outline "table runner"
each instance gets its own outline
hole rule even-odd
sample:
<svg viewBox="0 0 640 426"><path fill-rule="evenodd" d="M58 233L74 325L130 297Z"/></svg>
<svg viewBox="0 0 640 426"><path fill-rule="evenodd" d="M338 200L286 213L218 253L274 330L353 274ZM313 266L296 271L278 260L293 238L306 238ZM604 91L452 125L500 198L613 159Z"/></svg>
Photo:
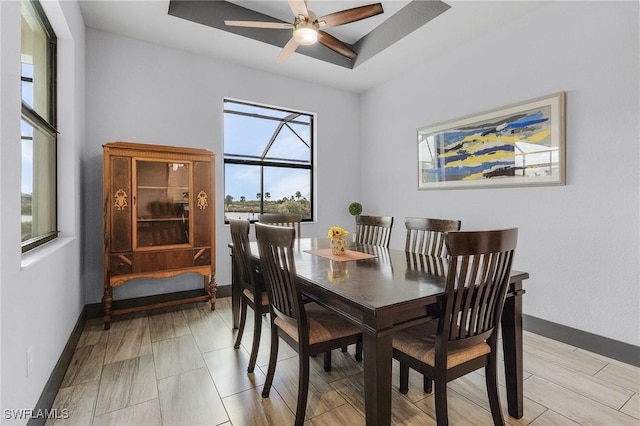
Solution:
<svg viewBox="0 0 640 426"><path fill-rule="evenodd" d="M331 252L331 248L326 248L328 249L305 250L305 252L337 261L346 261L361 260L373 258L378 257L371 254L348 250L346 252L344 255L333 255Z"/></svg>

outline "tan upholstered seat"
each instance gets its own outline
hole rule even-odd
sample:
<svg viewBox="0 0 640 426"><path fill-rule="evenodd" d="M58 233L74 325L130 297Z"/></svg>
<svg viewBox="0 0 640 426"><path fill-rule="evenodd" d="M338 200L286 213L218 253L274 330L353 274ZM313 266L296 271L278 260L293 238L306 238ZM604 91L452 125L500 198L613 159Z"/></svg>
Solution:
<svg viewBox="0 0 640 426"><path fill-rule="evenodd" d="M346 337L356 334L361 333L361 329L338 316L338 315L315 303L308 303L304 305L308 321L309 335L309 343L314 344L333 339ZM297 342L299 333L297 323L289 320L285 317L276 316L275 321L277 326Z"/></svg>
<svg viewBox="0 0 640 426"><path fill-rule="evenodd" d="M419 361L431 366L435 366L435 343L438 320L432 320L426 325L418 327L413 327L395 334L393 338L393 347L398 350L414 358ZM447 353L447 368L452 368L478 357L489 353L491 349L487 343L483 341L473 346L452 350Z"/></svg>

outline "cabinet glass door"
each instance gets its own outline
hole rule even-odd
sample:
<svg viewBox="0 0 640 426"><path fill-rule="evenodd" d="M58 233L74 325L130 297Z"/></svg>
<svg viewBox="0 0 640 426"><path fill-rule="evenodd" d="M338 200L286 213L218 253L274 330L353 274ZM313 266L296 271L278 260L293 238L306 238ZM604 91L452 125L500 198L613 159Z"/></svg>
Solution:
<svg viewBox="0 0 640 426"><path fill-rule="evenodd" d="M171 245L188 245L191 241L189 210L191 164L186 162L148 161L136 160L135 165L136 191L137 195L135 211L137 228L136 233L137 240L136 248L144 248Z"/></svg>

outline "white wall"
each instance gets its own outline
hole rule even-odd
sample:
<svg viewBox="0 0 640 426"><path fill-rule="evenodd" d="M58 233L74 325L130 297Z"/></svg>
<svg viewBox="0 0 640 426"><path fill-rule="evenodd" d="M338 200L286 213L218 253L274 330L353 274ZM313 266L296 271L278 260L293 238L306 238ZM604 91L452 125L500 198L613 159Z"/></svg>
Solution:
<svg viewBox="0 0 640 426"><path fill-rule="evenodd" d="M460 219L464 230L518 226L520 230L515 267L532 274L526 285L523 313L635 345L640 345L639 220L639 15L637 2L558 2L541 8L531 14L452 51L365 93L361 100L362 163L368 166L361 168L362 200L368 213L395 215L397 225L392 237L392 246L402 247L405 215ZM417 191L416 128L557 92L567 92L566 120L567 186L433 191Z"/></svg>
<svg viewBox="0 0 640 426"><path fill-rule="evenodd" d="M0 405L3 409L33 409L57 361L84 306L84 298L80 275L80 162L84 131L84 26L77 2L41 1L58 38L58 85L59 175L58 188L60 205L58 211L60 238L22 257L20 247L20 109L20 1L1 1L0 6L0 137L0 277L2 292L0 301L1 337L1 384ZM33 372L26 378L26 350L31 347L33 355ZM15 422L5 418L3 410L1 424L10 424ZM18 424L26 423L25 419L14 421Z"/></svg>
<svg viewBox="0 0 640 426"><path fill-rule="evenodd" d="M301 225L303 235L323 234L330 225L354 222L346 207L358 196L359 154L359 99L357 95L221 62L93 29L87 29L87 145L84 158L85 258L86 304L101 301L103 276L102 243L103 216L102 205L102 144L117 140L205 148L216 153L216 183L217 281L219 285L230 285L229 230L223 223L223 99L227 97L317 113L316 164L320 185L316 194L317 205L321 206L317 215L318 223ZM195 275L167 280L140 279L113 290L115 299L201 287L201 279ZM342 157L333 156L339 151Z"/></svg>

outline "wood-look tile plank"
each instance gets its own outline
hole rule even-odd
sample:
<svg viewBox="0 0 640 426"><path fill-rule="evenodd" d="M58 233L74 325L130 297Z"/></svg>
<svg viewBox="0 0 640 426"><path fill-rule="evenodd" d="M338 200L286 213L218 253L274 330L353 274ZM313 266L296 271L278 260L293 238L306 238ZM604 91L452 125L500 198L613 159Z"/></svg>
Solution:
<svg viewBox="0 0 640 426"><path fill-rule="evenodd" d="M620 409L633 394L633 392L610 382L600 379L596 376L588 375L572 370L566 368L548 360L527 352L524 356L524 363L528 371L532 373L536 376L547 380L615 409Z"/></svg>
<svg viewBox="0 0 640 426"><path fill-rule="evenodd" d="M588 425L613 425L620 426L629 425L638 426L638 420L628 415L613 409L581 395L534 375L524 382L524 395L528 398L554 411L563 416L581 424Z"/></svg>
<svg viewBox="0 0 640 426"><path fill-rule="evenodd" d="M190 334L190 331L187 325L183 314L181 310L175 311L149 316L149 322L151 342L155 342Z"/></svg>
<svg viewBox="0 0 640 426"><path fill-rule="evenodd" d="M223 399L223 403L228 413L232 425L237 426L255 426L290 425L294 423L295 418L294 414L276 391L270 392L269 398L261 398L262 388L253 388L227 397Z"/></svg>
<svg viewBox="0 0 640 426"><path fill-rule="evenodd" d="M96 381L100 379L101 369L105 356L109 333L103 332L99 337L95 344L82 346L75 349L73 356L62 382L61 387L67 387L83 383Z"/></svg>
<svg viewBox="0 0 640 426"><path fill-rule="evenodd" d="M627 402L621 409L620 411L633 417L640 420L640 394L636 393Z"/></svg>
<svg viewBox="0 0 640 426"><path fill-rule="evenodd" d="M157 380L189 371L199 369L205 366L202 356L192 335L190 334L153 343L153 353L155 364Z"/></svg>
<svg viewBox="0 0 640 426"><path fill-rule="evenodd" d="M533 421L530 425L533 426L575 426L579 425L579 424L551 410L547 410L540 416Z"/></svg>
<svg viewBox="0 0 640 426"><path fill-rule="evenodd" d="M219 394L223 398L239 392L258 387L262 388L265 380L265 376L260 368L255 368L252 374L247 374L247 368L249 361L249 354L241 347L237 350L232 347L230 348L225 348L203 354L204 360L217 388Z"/></svg>
<svg viewBox="0 0 640 426"><path fill-rule="evenodd" d="M448 383L449 389L461 395L487 411L490 412L490 407L486 387L485 376L476 373L468 374ZM545 411L546 407L542 406L527 398L524 398L524 404L523 417L519 419L509 417L508 411L506 389L501 384L498 388L503 416L507 423L513 425L527 425Z"/></svg>
<svg viewBox="0 0 640 426"><path fill-rule="evenodd" d="M324 371L324 355L319 355L310 359L310 367L321 373L325 375L323 377L326 382L331 382L352 375L363 375L363 362L356 362L354 356L351 352L343 353L340 349L336 349L331 352L331 369L328 373Z"/></svg>
<svg viewBox="0 0 640 426"><path fill-rule="evenodd" d="M203 368L158 380L159 400L163 426L178 425L188 425L192 426L203 425L216 425L229 420L223 405L212 380L206 368Z"/></svg>
<svg viewBox="0 0 640 426"><path fill-rule="evenodd" d="M104 330L104 323L102 318L91 318L87 320L76 347L80 347L94 345L98 343L103 336L109 332Z"/></svg>
<svg viewBox="0 0 640 426"><path fill-rule="evenodd" d="M574 351L555 351L541 344L537 341L532 341L529 335L529 339L524 339L523 347L523 351L537 356L546 359L566 368L590 375L594 375L607 364L602 361L589 356L583 353Z"/></svg>
<svg viewBox="0 0 640 426"><path fill-rule="evenodd" d="M222 319L215 311L211 311L205 306L199 304L189 309L184 309L183 312L188 326L201 352L204 353L227 347L232 347L235 342L235 335Z"/></svg>
<svg viewBox="0 0 640 426"><path fill-rule="evenodd" d="M92 426L120 426L131 425L162 426L162 421L160 413L159 402L157 398L134 405L99 416L96 416Z"/></svg>
<svg viewBox="0 0 640 426"><path fill-rule="evenodd" d="M608 364L594 375L595 377L616 385L621 386L633 392L640 392L640 369L632 367L631 368L625 367L615 364Z"/></svg>
<svg viewBox="0 0 640 426"><path fill-rule="evenodd" d="M636 366L611 358L607 357L603 355L588 351L580 348L576 348L574 352L579 352L591 357L602 361L607 364L613 364L618 366L622 368L630 370L632 372L636 372L640 371L640 367Z"/></svg>
<svg viewBox="0 0 640 426"><path fill-rule="evenodd" d="M492 425L493 423L490 412L482 408L456 392L449 387L447 392L448 414L449 423L453 425ZM434 396L430 396L415 403L415 406L428 414L431 418L436 419L435 404L435 400Z"/></svg>
<svg viewBox="0 0 640 426"><path fill-rule="evenodd" d="M61 388L58 392L52 406L59 418L51 418L46 421L46 425L51 426L81 426L90 425L93 418L95 402L97 397L99 384L98 380L69 387ZM66 414L68 417L64 418Z"/></svg>
<svg viewBox="0 0 640 426"><path fill-rule="evenodd" d="M344 404L346 401L338 392L329 385L323 376L325 374L317 372L314 368L310 368L309 387L306 413L305 414L305 419L311 418ZM298 387L298 356L277 362L272 391L275 389L291 409L295 413Z"/></svg>
<svg viewBox="0 0 640 426"><path fill-rule="evenodd" d="M326 426L345 425L356 426L365 424L365 417L352 406L349 404L345 404L313 418L305 422L305 426Z"/></svg>
<svg viewBox="0 0 640 426"><path fill-rule="evenodd" d="M149 327L148 322L148 317L137 317L128 321L122 321L114 322L109 333L104 363L107 364L128 359L150 354L152 352Z"/></svg>
<svg viewBox="0 0 640 426"><path fill-rule="evenodd" d="M103 369L95 412L97 416L141 403L158 397L154 362L152 354L120 361L105 365Z"/></svg>
<svg viewBox="0 0 640 426"><path fill-rule="evenodd" d="M430 425L435 424L435 420L428 415L413 404L411 400L398 392L396 386L392 391L392 424L397 425L409 425L413 424L426 425ZM365 415L364 386L364 378L362 374L356 374L331 382L331 386L339 392L341 396L363 416Z"/></svg>

